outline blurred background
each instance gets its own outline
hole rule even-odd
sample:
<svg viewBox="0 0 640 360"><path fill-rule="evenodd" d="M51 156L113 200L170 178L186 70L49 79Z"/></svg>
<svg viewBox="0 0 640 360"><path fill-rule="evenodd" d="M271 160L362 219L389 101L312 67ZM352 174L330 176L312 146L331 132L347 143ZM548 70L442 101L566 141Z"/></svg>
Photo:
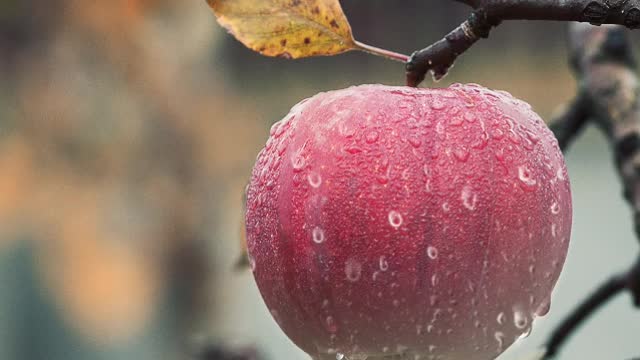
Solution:
<svg viewBox="0 0 640 360"><path fill-rule="evenodd" d="M242 192L256 155L265 142L271 124L285 115L293 104L318 92L363 83L403 84L403 65L358 53L296 61L265 58L246 49L219 28L205 1L163 0L123 0L101 1L71 0L1 0L0 5L0 359L41 360L187 359L207 342L239 351L256 348L261 359L299 360L308 359L280 331L263 304L249 271L233 271L241 252ZM536 323L532 334L499 358L520 360L541 344L552 328L595 285L632 262L639 248L631 227L631 213L623 201L608 146L598 132L590 128L570 150L568 160L574 199L574 228L569 257L554 295L550 315ZM473 82L508 91L529 102L546 119L575 92L575 83L566 65L565 24L541 22L506 23L459 60L449 77L435 86L445 86L453 82ZM357 40L409 54L441 37L466 17L469 9L452 1L401 0L342 0ZM639 355L640 311L634 311L626 294L594 316L566 347L561 359L628 359Z"/></svg>

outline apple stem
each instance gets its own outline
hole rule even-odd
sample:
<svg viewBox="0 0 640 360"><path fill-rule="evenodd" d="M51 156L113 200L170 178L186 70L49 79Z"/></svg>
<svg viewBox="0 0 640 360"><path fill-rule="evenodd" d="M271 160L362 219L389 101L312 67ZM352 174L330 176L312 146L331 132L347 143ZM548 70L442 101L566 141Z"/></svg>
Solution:
<svg viewBox="0 0 640 360"><path fill-rule="evenodd" d="M405 63L409 60L410 57L406 55L388 50L369 45L355 40L356 49L368 53L378 56L397 61Z"/></svg>

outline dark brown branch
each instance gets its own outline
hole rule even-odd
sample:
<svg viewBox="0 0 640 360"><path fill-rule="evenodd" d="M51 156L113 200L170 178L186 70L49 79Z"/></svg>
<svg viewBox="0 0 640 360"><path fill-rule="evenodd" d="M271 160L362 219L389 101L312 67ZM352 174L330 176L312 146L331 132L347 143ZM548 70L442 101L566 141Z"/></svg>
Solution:
<svg viewBox="0 0 640 360"><path fill-rule="evenodd" d="M549 359L556 355L561 346L568 340L571 334L591 315L598 309L605 304L616 295L625 289L626 285L626 277L622 275L618 275L613 277L603 284L593 293L588 297L568 316L564 320L552 333L547 343L544 358Z"/></svg>
<svg viewBox="0 0 640 360"><path fill-rule="evenodd" d="M587 122L587 107L588 105L584 96L580 94L575 99L560 112L550 124L550 128L556 136L560 147L563 151L567 150L569 145L577 136Z"/></svg>
<svg viewBox="0 0 640 360"><path fill-rule="evenodd" d="M551 0L455 0L471 6L474 10L472 16L441 40L426 48L414 53L406 65L406 77L408 86L416 86L424 79L427 72L432 71L436 80L442 77L453 64L457 57L468 49L481 38L487 37L491 28L506 20L546 20L588 22L594 24L619 24L631 29L640 28L640 0L567 0L563 1Z"/></svg>
<svg viewBox="0 0 640 360"><path fill-rule="evenodd" d="M262 358L255 349L248 348L237 350L230 350L225 347L213 344L208 344L202 348L197 350L193 357L194 360L261 360Z"/></svg>
<svg viewBox="0 0 640 360"><path fill-rule="evenodd" d="M636 234L640 240L640 166L640 86L636 72L636 65L626 30L620 26L609 26L597 27L581 24L571 26L570 41L571 63L579 83L578 97L551 123L551 128L558 139L560 147L565 150L571 141L585 125L588 120L593 120L603 131L614 150L615 162L623 183L625 197L633 208ZM625 273L614 277L603 284L564 320L555 330L547 343L546 359L553 357L576 329L591 315L613 297L624 290L628 290L633 296L635 306L640 307L640 256L633 267Z"/></svg>
<svg viewBox="0 0 640 360"><path fill-rule="evenodd" d="M613 277L604 283L570 314L564 320L553 332L547 342L544 359L549 359L555 356L561 347L581 324L598 309L604 305L611 299L624 290L629 290L633 297L635 306L640 308L640 256L638 260L630 270L625 273Z"/></svg>
<svg viewBox="0 0 640 360"><path fill-rule="evenodd" d="M414 87L423 81L427 72L431 71L435 80L439 80L446 75L449 69L453 64L458 56L463 53L481 38L487 38L492 27L496 26L498 23L488 18L486 12L479 10L473 12L469 18L454 30L448 34L445 38L422 50L413 53L406 65L406 77L407 85Z"/></svg>

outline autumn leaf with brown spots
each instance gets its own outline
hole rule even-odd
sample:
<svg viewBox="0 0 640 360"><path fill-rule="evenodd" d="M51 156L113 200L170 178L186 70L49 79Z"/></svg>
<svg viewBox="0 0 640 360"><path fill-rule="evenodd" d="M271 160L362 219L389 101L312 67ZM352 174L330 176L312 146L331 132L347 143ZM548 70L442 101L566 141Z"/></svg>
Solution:
<svg viewBox="0 0 640 360"><path fill-rule="evenodd" d="M333 55L352 50L360 50L402 61L408 60L406 56L370 46L354 40L349 22L343 12L338 0L206 0L213 10L219 23L248 48L267 56L278 56L288 58L299 58L323 55Z"/></svg>

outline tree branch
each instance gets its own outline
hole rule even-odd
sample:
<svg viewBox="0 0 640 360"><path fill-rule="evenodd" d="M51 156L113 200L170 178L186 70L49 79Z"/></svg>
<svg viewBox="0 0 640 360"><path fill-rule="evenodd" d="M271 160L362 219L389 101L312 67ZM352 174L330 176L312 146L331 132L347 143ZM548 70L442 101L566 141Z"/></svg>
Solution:
<svg viewBox="0 0 640 360"><path fill-rule="evenodd" d="M569 338L572 333L591 315L598 309L605 304L616 295L625 289L626 285L626 276L622 275L618 275L613 277L603 284L594 292L588 297L553 331L547 343L544 358L547 359L554 357L560 348Z"/></svg>
<svg viewBox="0 0 640 360"><path fill-rule="evenodd" d="M640 238L640 85L636 72L636 64L625 29L619 25L597 27L581 24L573 24L570 33L570 42L571 64L579 83L578 95L550 125L564 151L588 121L592 120L603 130L614 151L615 162L623 184L625 197L632 207L637 238ZM549 338L544 359L554 357L574 331L591 315L613 297L624 290L628 290L633 296L635 306L640 308L640 256L631 269L624 273L613 277L603 284L570 314L555 330Z"/></svg>
<svg viewBox="0 0 640 360"><path fill-rule="evenodd" d="M413 53L406 65L406 77L407 85L415 87L423 81L427 72L431 71L436 81L444 77L459 55L463 53L481 38L487 38L492 27L497 26L499 22L488 17L486 12L482 10L477 10L472 13L468 19L441 40L422 50Z"/></svg>
<svg viewBox="0 0 640 360"><path fill-rule="evenodd" d="M468 5L475 10L469 18L441 40L422 50L415 52L406 64L406 73L407 85L416 86L424 79L427 72L433 71L435 81L443 77L459 55L463 53L481 38L487 38L490 29L505 20L546 20L588 22L594 24L619 24L631 29L640 28L640 0L566 0L562 1L552 0L454 0Z"/></svg>
<svg viewBox="0 0 640 360"><path fill-rule="evenodd" d="M560 148L564 151L566 151L571 142L574 140L583 128L587 121L588 117L587 107L588 107L587 97L580 93L574 100L562 109L560 113L554 117L550 124L550 128L557 138Z"/></svg>

